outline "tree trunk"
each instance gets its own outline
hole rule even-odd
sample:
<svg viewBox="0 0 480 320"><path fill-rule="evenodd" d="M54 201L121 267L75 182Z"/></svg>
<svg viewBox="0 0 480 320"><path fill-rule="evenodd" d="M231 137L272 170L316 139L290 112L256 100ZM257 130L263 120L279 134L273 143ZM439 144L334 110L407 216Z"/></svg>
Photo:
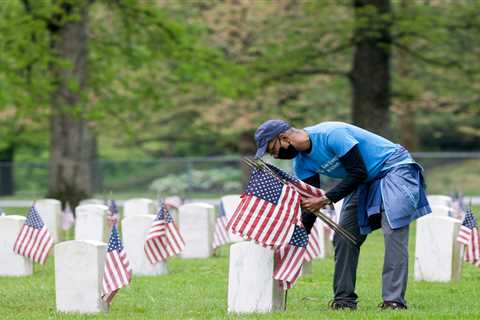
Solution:
<svg viewBox="0 0 480 320"><path fill-rule="evenodd" d="M86 1L75 2L62 4L63 12L57 17L60 22L56 24L54 20L48 27L52 34L53 48L59 57L71 64L70 67L52 66L52 71L57 82L57 88L52 95L52 104L49 186L48 196L58 199L63 203L67 201L74 207L82 199L91 196L93 186L92 165L96 160L96 137L92 134L87 121L81 115L84 108L81 94L86 85L88 71L87 64L87 37L88 5ZM74 20L68 17L73 14L77 15Z"/></svg>
<svg viewBox="0 0 480 320"><path fill-rule="evenodd" d="M14 168L14 161L13 163L14 158L15 148L13 144L10 144L9 146L1 150L0 151L0 196L10 195L14 195L14 180L13 176Z"/></svg>
<svg viewBox="0 0 480 320"><path fill-rule="evenodd" d="M351 72L352 94L352 116L354 124L386 137L390 136L389 116L390 100L390 26L388 21L381 19L390 13L390 0L354 0L356 27L354 33L355 51L353 59L353 67ZM375 8L374 12L364 10L369 6Z"/></svg>

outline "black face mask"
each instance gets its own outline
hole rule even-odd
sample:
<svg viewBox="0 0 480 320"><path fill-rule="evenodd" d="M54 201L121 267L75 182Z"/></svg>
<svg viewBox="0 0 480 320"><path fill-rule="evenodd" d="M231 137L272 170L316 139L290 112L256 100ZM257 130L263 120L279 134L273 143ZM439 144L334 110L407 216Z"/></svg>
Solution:
<svg viewBox="0 0 480 320"><path fill-rule="evenodd" d="M287 160L295 158L298 155L299 151L294 148L293 145L290 144L287 149L280 147L279 150L277 158L279 159L283 159Z"/></svg>

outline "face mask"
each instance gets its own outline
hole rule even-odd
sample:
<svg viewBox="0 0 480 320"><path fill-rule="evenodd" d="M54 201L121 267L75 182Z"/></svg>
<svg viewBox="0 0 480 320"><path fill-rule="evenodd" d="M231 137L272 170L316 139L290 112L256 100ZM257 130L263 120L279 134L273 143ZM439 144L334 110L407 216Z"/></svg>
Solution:
<svg viewBox="0 0 480 320"><path fill-rule="evenodd" d="M293 145L290 144L287 149L280 147L279 150L277 158L279 159L283 159L287 160L295 158L298 155L299 151L294 148Z"/></svg>

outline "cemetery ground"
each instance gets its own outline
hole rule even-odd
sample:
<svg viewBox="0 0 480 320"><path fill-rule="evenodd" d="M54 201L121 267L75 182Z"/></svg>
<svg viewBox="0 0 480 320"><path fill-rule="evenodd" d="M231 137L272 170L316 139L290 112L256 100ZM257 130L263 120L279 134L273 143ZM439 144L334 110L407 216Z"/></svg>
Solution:
<svg viewBox="0 0 480 320"><path fill-rule="evenodd" d="M240 315L228 315L227 310L228 268L228 247L222 247L218 256L207 259L171 259L168 264L169 275L150 277L142 277L134 276L130 287L121 289L114 299L109 313L93 316L63 314L55 312L54 260L51 256L45 266L36 265L34 276L14 278L0 277L0 319L225 319L366 319L444 319L448 318L469 319L480 319L480 270L469 264L463 264L462 278L458 283L441 283L417 282L413 280L413 264L415 241L415 225L411 225L409 251L410 255L409 280L407 295L409 311L379 311L377 306L381 301L381 274L383 262L383 235L379 230L370 235L362 247L357 280L357 292L360 296L358 311L330 311L327 305L332 291L333 257L313 261L313 275L301 277L296 286L288 292L287 311L268 314ZM17 208L13 210L5 210L10 214L26 214L27 208ZM474 210L478 218L480 206L475 206Z"/></svg>

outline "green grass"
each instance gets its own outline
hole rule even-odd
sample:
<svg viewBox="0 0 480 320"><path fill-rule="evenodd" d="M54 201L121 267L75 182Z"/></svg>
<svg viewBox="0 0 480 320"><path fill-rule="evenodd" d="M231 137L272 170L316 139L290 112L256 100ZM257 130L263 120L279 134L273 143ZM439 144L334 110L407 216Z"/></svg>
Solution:
<svg viewBox="0 0 480 320"><path fill-rule="evenodd" d="M287 311L263 315L233 316L227 314L228 260L228 248L223 248L218 257L202 260L192 260L172 259L169 263L169 274L165 276L151 277L134 277L130 287L121 289L115 298L109 313L95 316L75 315L67 315L55 312L54 267L54 258L50 257L45 267L37 265L33 276L20 278L0 277L0 319L177 319L362 319L445 319L449 318L468 319L480 319L480 300L478 295L480 283L480 269L464 263L462 278L458 283L433 283L413 281L413 261L415 241L415 228L412 224L410 236L410 273L407 293L408 311L378 311L377 305L381 300L381 275L383 260L383 235L378 231L370 235L362 247L357 280L357 292L359 296L359 307L357 311L330 311L326 305L331 298L333 266L333 259L316 260L313 265L313 274L301 278L295 287L288 292Z"/></svg>

